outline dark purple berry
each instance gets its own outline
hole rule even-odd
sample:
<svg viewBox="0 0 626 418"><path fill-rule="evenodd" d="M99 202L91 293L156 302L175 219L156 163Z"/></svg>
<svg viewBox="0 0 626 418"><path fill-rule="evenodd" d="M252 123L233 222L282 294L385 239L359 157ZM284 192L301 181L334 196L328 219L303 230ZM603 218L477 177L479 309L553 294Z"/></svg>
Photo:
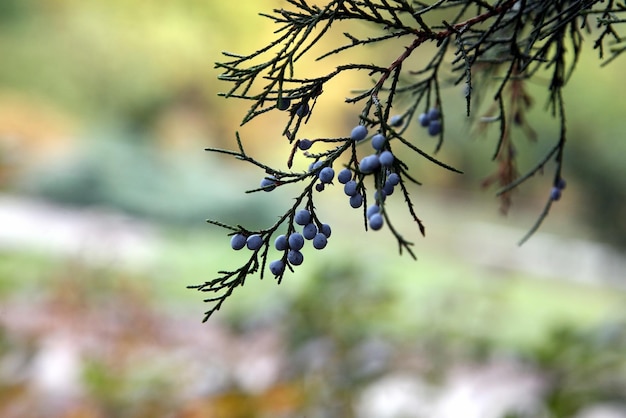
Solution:
<svg viewBox="0 0 626 418"><path fill-rule="evenodd" d="M308 139L302 139L298 141L298 148L301 150L306 150L310 149L312 145L312 141Z"/></svg>
<svg viewBox="0 0 626 418"><path fill-rule="evenodd" d="M277 104L277 108L282 111L289 109L291 102L289 98L286 98L282 97L278 99Z"/></svg>
<svg viewBox="0 0 626 418"><path fill-rule="evenodd" d="M372 230L378 230L382 228L384 221L382 215L378 214L373 214L369 219L369 225Z"/></svg>
<svg viewBox="0 0 626 418"><path fill-rule="evenodd" d="M371 144L374 149L378 151L382 150L386 142L386 138L381 133L377 134L372 137Z"/></svg>
<svg viewBox="0 0 626 418"><path fill-rule="evenodd" d="M442 129L441 121L437 120L432 120L428 126L428 131L429 135L433 136L437 136L441 133Z"/></svg>
<svg viewBox="0 0 626 418"><path fill-rule="evenodd" d="M359 125L352 129L351 134L351 139L355 141L360 141L366 138L368 132L366 127L363 125Z"/></svg>
<svg viewBox="0 0 626 418"><path fill-rule="evenodd" d="M315 186L316 191L321 192L325 189L325 187L324 183L317 183Z"/></svg>
<svg viewBox="0 0 626 418"><path fill-rule="evenodd" d="M427 127L429 125L430 121L428 114L424 113L422 113L418 116L418 120L419 124L423 127Z"/></svg>
<svg viewBox="0 0 626 418"><path fill-rule="evenodd" d="M316 249L320 250L326 247L327 243L327 236L322 233L317 233L313 239L313 247Z"/></svg>
<svg viewBox="0 0 626 418"><path fill-rule="evenodd" d="M284 250L288 249L288 244L287 237L284 235L279 235L276 239L274 245L275 243L275 248L280 251L284 251Z"/></svg>
<svg viewBox="0 0 626 418"><path fill-rule="evenodd" d="M319 172L318 176L321 182L324 183L328 184L329 183L333 180L334 176L334 170L330 167L325 167Z"/></svg>
<svg viewBox="0 0 626 418"><path fill-rule="evenodd" d="M270 261L269 268L270 270L273 275L278 276L282 274L284 272L285 266L284 262L281 260L275 260L271 262Z"/></svg>
<svg viewBox="0 0 626 418"><path fill-rule="evenodd" d="M394 159L395 159L393 155L390 151L386 150L381 153L378 157L378 159L381 165L385 167L389 167L393 165Z"/></svg>
<svg viewBox="0 0 626 418"><path fill-rule="evenodd" d="M311 214L308 210L304 209L302 209L295 213L294 219L295 223L302 226L306 225L310 222L311 218Z"/></svg>
<svg viewBox="0 0 626 418"><path fill-rule="evenodd" d="M260 235L256 234L255 234L248 237L246 243L247 248L251 250L256 250L260 249L263 244L263 239Z"/></svg>
<svg viewBox="0 0 626 418"><path fill-rule="evenodd" d="M363 202L363 196L360 194L356 194L352 196L351 196L349 200L351 207L356 208L358 208L362 206Z"/></svg>
<svg viewBox="0 0 626 418"><path fill-rule="evenodd" d="M242 234L236 234L232 236L231 241L231 247L235 250L241 250L246 244L247 237Z"/></svg>
<svg viewBox="0 0 626 418"><path fill-rule="evenodd" d="M339 172L337 179L338 179L339 183L344 184L351 180L352 176L352 173L347 167Z"/></svg>
<svg viewBox="0 0 626 418"><path fill-rule="evenodd" d="M328 238L330 238L332 232L331 228L329 224L322 224L320 228L320 232L326 236Z"/></svg>
<svg viewBox="0 0 626 418"><path fill-rule="evenodd" d="M300 265L303 263L304 257L302 253L300 251L296 250L290 250L288 253L287 258L289 262L293 265Z"/></svg>
<svg viewBox="0 0 626 418"><path fill-rule="evenodd" d="M559 178L556 183L556 187L561 190L563 190L565 189L567 184L565 180L563 178Z"/></svg>
<svg viewBox="0 0 626 418"><path fill-rule="evenodd" d="M288 239L289 247L292 250L300 250L304 245L305 241L303 235L299 233L296 232L291 234L290 235Z"/></svg>
<svg viewBox="0 0 626 418"><path fill-rule="evenodd" d="M308 223L310 224L305 225L302 233L305 239L309 240L313 239L318 232L318 229L316 225L312 223Z"/></svg>
<svg viewBox="0 0 626 418"><path fill-rule="evenodd" d="M308 115L310 110L309 107L310 106L306 103L303 103L298 107L296 111L296 115L299 117L304 117Z"/></svg>

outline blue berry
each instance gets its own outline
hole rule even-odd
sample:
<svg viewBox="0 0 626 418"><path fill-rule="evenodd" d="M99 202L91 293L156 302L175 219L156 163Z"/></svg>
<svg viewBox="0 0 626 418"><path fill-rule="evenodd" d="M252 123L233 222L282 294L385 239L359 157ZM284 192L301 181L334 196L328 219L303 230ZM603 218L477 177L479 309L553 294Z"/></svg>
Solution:
<svg viewBox="0 0 626 418"><path fill-rule="evenodd" d="M391 117L389 121L390 126L394 127L398 127L402 125L403 123L403 117L400 115L395 115Z"/></svg>
<svg viewBox="0 0 626 418"><path fill-rule="evenodd" d="M375 214L379 213L380 212L380 208L378 205L374 204L368 207L366 212L366 216L368 219Z"/></svg>
<svg viewBox="0 0 626 418"><path fill-rule="evenodd" d="M565 180L563 178L559 178L557 181L556 185L555 187L559 188L557 189L563 190L565 189L567 184Z"/></svg>
<svg viewBox="0 0 626 418"><path fill-rule="evenodd" d="M304 238L302 234L296 232L291 234L290 235L288 239L289 247L292 250L299 250L303 247L305 242Z"/></svg>
<svg viewBox="0 0 626 418"><path fill-rule="evenodd" d="M554 187L551 189L550 198L554 201L558 201L561 197L561 189L558 188L558 187Z"/></svg>
<svg viewBox="0 0 626 418"><path fill-rule="evenodd" d="M383 135L379 133L380 134L377 134L372 137L371 144L374 149L379 151L382 150L386 142L386 137Z"/></svg>
<svg viewBox="0 0 626 418"><path fill-rule="evenodd" d="M387 195L385 191L383 190L377 190L374 194L375 201L378 202L384 202L385 200Z"/></svg>
<svg viewBox="0 0 626 418"><path fill-rule="evenodd" d="M271 262L270 261L269 268L270 270L273 275L278 276L282 274L284 272L285 266L284 262L281 260L275 260Z"/></svg>
<svg viewBox="0 0 626 418"><path fill-rule="evenodd" d="M346 195L351 197L357 194L357 182L354 180L349 180L344 186L344 192Z"/></svg>
<svg viewBox="0 0 626 418"><path fill-rule="evenodd" d="M423 113L418 116L418 120L419 124L423 127L427 127L429 125L430 121L430 120L427 113Z"/></svg>
<svg viewBox="0 0 626 418"><path fill-rule="evenodd" d="M287 258L289 262L293 265L300 265L303 263L304 257L302 253L300 251L296 250L290 250L288 253Z"/></svg>
<svg viewBox="0 0 626 418"><path fill-rule="evenodd" d="M284 235L279 235L276 239L274 245L275 243L275 248L280 251L283 251L288 249L288 241L286 236Z"/></svg>
<svg viewBox="0 0 626 418"><path fill-rule="evenodd" d="M306 150L310 149L312 145L312 141L308 139L302 139L298 141L298 148L301 150Z"/></svg>
<svg viewBox="0 0 626 418"><path fill-rule="evenodd" d="M439 119L441 115L440 111L438 108L432 107L428 112L428 118L431 122L432 121Z"/></svg>
<svg viewBox="0 0 626 418"><path fill-rule="evenodd" d="M305 239L309 240L313 239L318 232L318 229L316 225L312 223L308 223L310 224L305 225L302 233Z"/></svg>
<svg viewBox="0 0 626 418"><path fill-rule="evenodd" d="M324 163L323 161L317 161L315 162L310 164L309 167L309 172L313 172L318 170Z"/></svg>
<svg viewBox="0 0 626 418"><path fill-rule="evenodd" d="M255 234L248 237L246 243L247 248L251 250L256 250L260 249L263 244L263 239L260 235L256 234Z"/></svg>
<svg viewBox="0 0 626 418"><path fill-rule="evenodd" d="M313 247L316 249L320 250L326 247L327 243L327 236L322 233L317 233L313 239Z"/></svg>
<svg viewBox="0 0 626 418"><path fill-rule="evenodd" d="M274 190L276 187L276 179L273 177L262 178L260 185L264 190L264 191L268 192Z"/></svg>
<svg viewBox="0 0 626 418"><path fill-rule="evenodd" d="M359 125L352 129L351 134L351 139L355 141L360 141L366 138L368 132L366 127L363 125Z"/></svg>
<svg viewBox="0 0 626 418"><path fill-rule="evenodd" d="M352 173L347 167L339 172L337 179L338 179L339 183L344 184L351 180L352 176Z"/></svg>
<svg viewBox="0 0 626 418"><path fill-rule="evenodd" d="M378 230L382 228L384 221L382 215L378 214L373 214L369 219L369 224L371 229L374 230Z"/></svg>
<svg viewBox="0 0 626 418"><path fill-rule="evenodd" d="M385 167L388 167L392 165L395 159L393 154L390 151L386 150L381 153L378 157L378 159L381 165Z"/></svg>
<svg viewBox="0 0 626 418"><path fill-rule="evenodd" d="M235 250L240 250L246 245L246 241L247 239L244 235L239 233L240 234L233 235L231 239L231 247Z"/></svg>
<svg viewBox="0 0 626 418"><path fill-rule="evenodd" d="M308 210L304 209L302 209L295 213L294 219L295 223L302 226L306 225L310 222L311 218L311 214Z"/></svg>
<svg viewBox="0 0 626 418"><path fill-rule="evenodd" d="M393 194L394 190L394 185L390 183L388 179L384 184L382 190L385 195L389 196Z"/></svg>
<svg viewBox="0 0 626 418"><path fill-rule="evenodd" d="M331 228L329 224L322 224L320 228L320 232L326 236L328 238L330 238L332 232Z"/></svg>
<svg viewBox="0 0 626 418"><path fill-rule="evenodd" d="M296 115L299 117L303 117L308 115L310 110L309 107L310 106L306 103L304 103L300 105L296 111Z"/></svg>
<svg viewBox="0 0 626 418"><path fill-rule="evenodd" d="M380 167L380 162L377 155L370 155L365 157L360 161L359 166L360 171L364 173L372 173Z"/></svg>
<svg viewBox="0 0 626 418"><path fill-rule="evenodd" d="M398 174L396 173L392 173L388 176L387 180L391 185L395 186L399 184L400 180L400 178Z"/></svg>
<svg viewBox="0 0 626 418"><path fill-rule="evenodd" d="M326 184L330 183L333 179L335 174L334 170L330 167L325 167L319 172L318 176L321 182Z"/></svg>
<svg viewBox="0 0 626 418"><path fill-rule="evenodd" d="M351 196L349 200L351 207L356 208L358 208L362 206L363 202L363 196L360 194L356 194L352 196Z"/></svg>
<svg viewBox="0 0 626 418"><path fill-rule="evenodd" d="M437 120L432 120L428 126L428 131L429 135L433 136L437 136L441 133L442 129L441 121Z"/></svg>
<svg viewBox="0 0 626 418"><path fill-rule="evenodd" d="M291 102L289 98L284 98L282 97L277 100L277 108L282 111L289 109Z"/></svg>

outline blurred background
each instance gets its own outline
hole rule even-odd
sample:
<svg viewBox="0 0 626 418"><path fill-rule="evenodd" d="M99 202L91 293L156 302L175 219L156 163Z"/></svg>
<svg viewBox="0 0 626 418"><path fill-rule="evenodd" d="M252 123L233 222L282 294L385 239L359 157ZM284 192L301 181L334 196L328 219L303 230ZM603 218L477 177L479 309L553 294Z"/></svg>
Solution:
<svg viewBox="0 0 626 418"><path fill-rule="evenodd" d="M257 13L287 4L278 0L236 2L187 0L172 2L142 1L6 0L0 1L0 321L0 414L4 417L481 417L626 417L626 169L624 57L602 69L589 42L566 93L569 137L564 175L569 185L538 233L521 248L516 245L539 214L551 190L552 165L517 192L509 216L500 216L494 190L480 190L480 181L497 169L491 161L496 132L473 136L465 119L461 88L444 84L447 142L437 157L466 171L466 176L454 175L409 154L403 157L424 185L413 190L417 212L428 230L422 239L400 199L389 198L389 208L404 236L414 241L418 261L400 255L389 231L362 232L362 220L337 187L319 195L318 215L335 230L325 251L305 252L306 262L278 286L272 279L248 281L207 323L201 324L207 296L185 288L216 277L217 270L238 268L249 255L231 250L225 231L205 224L207 217L251 227L271 224L290 204L298 189L284 187L272 193L245 195L243 191L257 187L264 174L245 164L202 151L207 146L234 149L234 133L238 128L249 152L261 160L284 167L287 149L280 134L286 114L270 112L248 126L238 127L247 109L240 102L216 97L230 86L216 80L220 50L248 53L272 39L272 24ZM303 132L312 137L345 135L356 122L359 109L342 102L350 90L368 81L357 76L327 88ZM539 137L534 143L519 135L520 171L528 169L554 144L558 131L545 112L545 85L540 78L529 87L536 104L528 116ZM393 60L402 43L379 52L359 50L360 60ZM351 57L347 54L307 66L309 74L319 74ZM434 141L416 127L415 143L427 151L434 150ZM319 45L320 52L341 40L333 35ZM309 164L298 155L296 170ZM355 33L365 33L367 26L354 26Z"/></svg>

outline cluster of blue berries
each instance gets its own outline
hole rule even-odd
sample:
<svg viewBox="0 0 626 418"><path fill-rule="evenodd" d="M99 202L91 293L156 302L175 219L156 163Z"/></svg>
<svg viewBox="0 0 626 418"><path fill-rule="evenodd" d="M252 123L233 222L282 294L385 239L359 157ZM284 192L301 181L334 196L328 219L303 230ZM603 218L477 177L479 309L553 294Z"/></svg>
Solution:
<svg viewBox="0 0 626 418"><path fill-rule="evenodd" d="M305 209L297 211L294 217L294 223L298 225L302 226L302 232L293 232L288 235L281 234L275 239L274 246L277 250L285 252L283 258L270 262L269 267L272 274L278 276L283 273L287 263L293 266L297 266L302 264L304 260L304 256L301 251L305 244L305 240L312 241L312 246L316 249L320 250L326 247L327 241L331 234L331 227L327 224L322 224L318 227L314 222L311 212ZM240 250L246 247L250 250L256 251L262 248L264 244L264 238L259 234L252 234L247 236L243 233L235 233L231 239L231 247L235 250Z"/></svg>
<svg viewBox="0 0 626 418"><path fill-rule="evenodd" d="M562 193L562 192L566 187L566 181L562 178L558 178L557 182L555 184L552 188L550 194L550 199L554 201L556 201L560 200Z"/></svg>
<svg viewBox="0 0 626 418"><path fill-rule="evenodd" d="M331 227L327 224L322 224L318 227L313 221L313 217L310 211L304 209L297 211L294 217L294 222L302 227L302 232L293 232L288 235L279 235L275 240L274 245L277 250L285 253L285 257L270 262L269 266L270 272L276 276L281 275L284 271L287 262L294 266L301 265L304 260L304 256L301 251L305 244L305 240L311 241L314 248L320 250L326 247L327 241L331 234Z"/></svg>
<svg viewBox="0 0 626 418"><path fill-rule="evenodd" d="M442 130L441 116L441 112L438 108L432 107L428 112L420 114L418 117L418 121L421 126L428 129L427 130L430 136L436 136L440 134Z"/></svg>

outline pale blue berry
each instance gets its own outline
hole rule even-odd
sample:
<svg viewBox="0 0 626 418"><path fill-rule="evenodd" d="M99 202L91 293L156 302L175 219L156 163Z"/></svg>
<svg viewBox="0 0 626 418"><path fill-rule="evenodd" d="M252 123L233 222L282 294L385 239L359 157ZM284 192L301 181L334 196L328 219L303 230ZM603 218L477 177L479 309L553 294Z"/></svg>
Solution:
<svg viewBox="0 0 626 418"><path fill-rule="evenodd" d="M402 125L403 123L403 117L400 115L395 115L391 117L389 121L390 126L394 127L398 127Z"/></svg>
<svg viewBox="0 0 626 418"><path fill-rule="evenodd" d="M354 208L358 208L362 206L363 202L363 196L360 194L356 194L352 196L351 196L349 200L350 205Z"/></svg>
<svg viewBox="0 0 626 418"><path fill-rule="evenodd" d="M289 247L292 250L300 250L304 245L305 241L303 235L299 233L296 232L291 234L290 235L288 239Z"/></svg>
<svg viewBox="0 0 626 418"><path fill-rule="evenodd" d="M382 215L378 214L373 214L369 219L369 225L372 230L378 230L382 228L384 221Z"/></svg>
<svg viewBox="0 0 626 418"><path fill-rule="evenodd" d="M423 127L427 127L429 125L430 121L430 120L427 113L422 113L418 116L418 120L419 124Z"/></svg>
<svg viewBox="0 0 626 418"><path fill-rule="evenodd" d="M396 173L390 173L387 179L387 182L394 186L398 185L400 181L400 178L398 174Z"/></svg>
<svg viewBox="0 0 626 418"><path fill-rule="evenodd" d="M374 149L379 151L382 150L386 142L386 137L379 133L372 137L371 144Z"/></svg>
<svg viewBox="0 0 626 418"><path fill-rule="evenodd" d="M313 239L313 247L316 249L320 250L326 247L327 243L327 236L322 233L317 233Z"/></svg>
<svg viewBox="0 0 626 418"><path fill-rule="evenodd" d="M295 223L302 226L306 225L310 222L311 218L311 214L308 210L304 209L302 209L295 213L294 219Z"/></svg>
<svg viewBox="0 0 626 418"><path fill-rule="evenodd" d="M319 172L318 177L322 183L327 183L325 184L331 183L334 177L334 170L330 167L325 167Z"/></svg>
<svg viewBox="0 0 626 418"><path fill-rule="evenodd" d="M281 260L275 260L271 262L270 261L269 267L270 271L273 275L278 276L282 274L284 272L285 266L284 262Z"/></svg>
<svg viewBox="0 0 626 418"><path fill-rule="evenodd" d="M256 250L260 249L263 244L263 239L260 235L256 234L255 234L248 237L246 243L247 248L251 250Z"/></svg>
<svg viewBox="0 0 626 418"><path fill-rule="evenodd" d="M310 224L305 225L302 233L305 239L309 240L313 239L318 232L318 230L317 226L313 223L308 223Z"/></svg>
<svg viewBox="0 0 626 418"><path fill-rule="evenodd" d="M428 117L431 122L440 118L441 114L439 109L435 107L432 107L428 112Z"/></svg>
<svg viewBox="0 0 626 418"><path fill-rule="evenodd" d="M284 235L279 235L276 239L274 245L275 243L275 248L280 251L284 251L284 250L288 249L288 244L287 237Z"/></svg>
<svg viewBox="0 0 626 418"><path fill-rule="evenodd" d="M382 166L387 167L388 167L392 166L395 159L393 155L390 151L386 150L381 153L378 157L379 162Z"/></svg>
<svg viewBox="0 0 626 418"><path fill-rule="evenodd" d="M441 133L442 129L441 121L437 120L432 120L428 126L428 131L429 135L433 136L437 136Z"/></svg>
<svg viewBox="0 0 626 418"><path fill-rule="evenodd" d="M357 182L354 180L349 180L344 186L344 192L347 196L351 196L351 197L357 194Z"/></svg>
<svg viewBox="0 0 626 418"><path fill-rule="evenodd" d="M302 253L300 251L296 250L290 250L288 253L287 258L289 262L293 265L300 265L303 263L304 257Z"/></svg>
<svg viewBox="0 0 626 418"><path fill-rule="evenodd" d="M380 208L377 204L373 204L368 207L366 212L366 216L368 219L375 214L379 213L380 212Z"/></svg>
<svg viewBox="0 0 626 418"><path fill-rule="evenodd" d="M366 127L363 125L359 125L352 129L351 134L351 139L355 141L360 141L366 138L368 132Z"/></svg>
<svg viewBox="0 0 626 418"><path fill-rule="evenodd" d="M550 198L554 201L558 201L561 197L562 194L561 189L557 188L559 187L554 187L551 189Z"/></svg>
<svg viewBox="0 0 626 418"><path fill-rule="evenodd" d="M239 250L243 248L246 244L247 237L240 233L232 236L231 241L231 247L235 250Z"/></svg>
<svg viewBox="0 0 626 418"><path fill-rule="evenodd" d="M268 192L274 190L276 187L277 182L275 178L273 177L262 178L260 185L263 189L264 191Z"/></svg>
<svg viewBox="0 0 626 418"><path fill-rule="evenodd" d="M346 168L339 172L337 179L338 179L339 183L344 184L351 180L352 176L352 171Z"/></svg>
<svg viewBox="0 0 626 418"><path fill-rule="evenodd" d="M367 173L365 174L372 173L380 167L380 162L377 155L368 155L361 160L359 164L359 170L363 173Z"/></svg>

